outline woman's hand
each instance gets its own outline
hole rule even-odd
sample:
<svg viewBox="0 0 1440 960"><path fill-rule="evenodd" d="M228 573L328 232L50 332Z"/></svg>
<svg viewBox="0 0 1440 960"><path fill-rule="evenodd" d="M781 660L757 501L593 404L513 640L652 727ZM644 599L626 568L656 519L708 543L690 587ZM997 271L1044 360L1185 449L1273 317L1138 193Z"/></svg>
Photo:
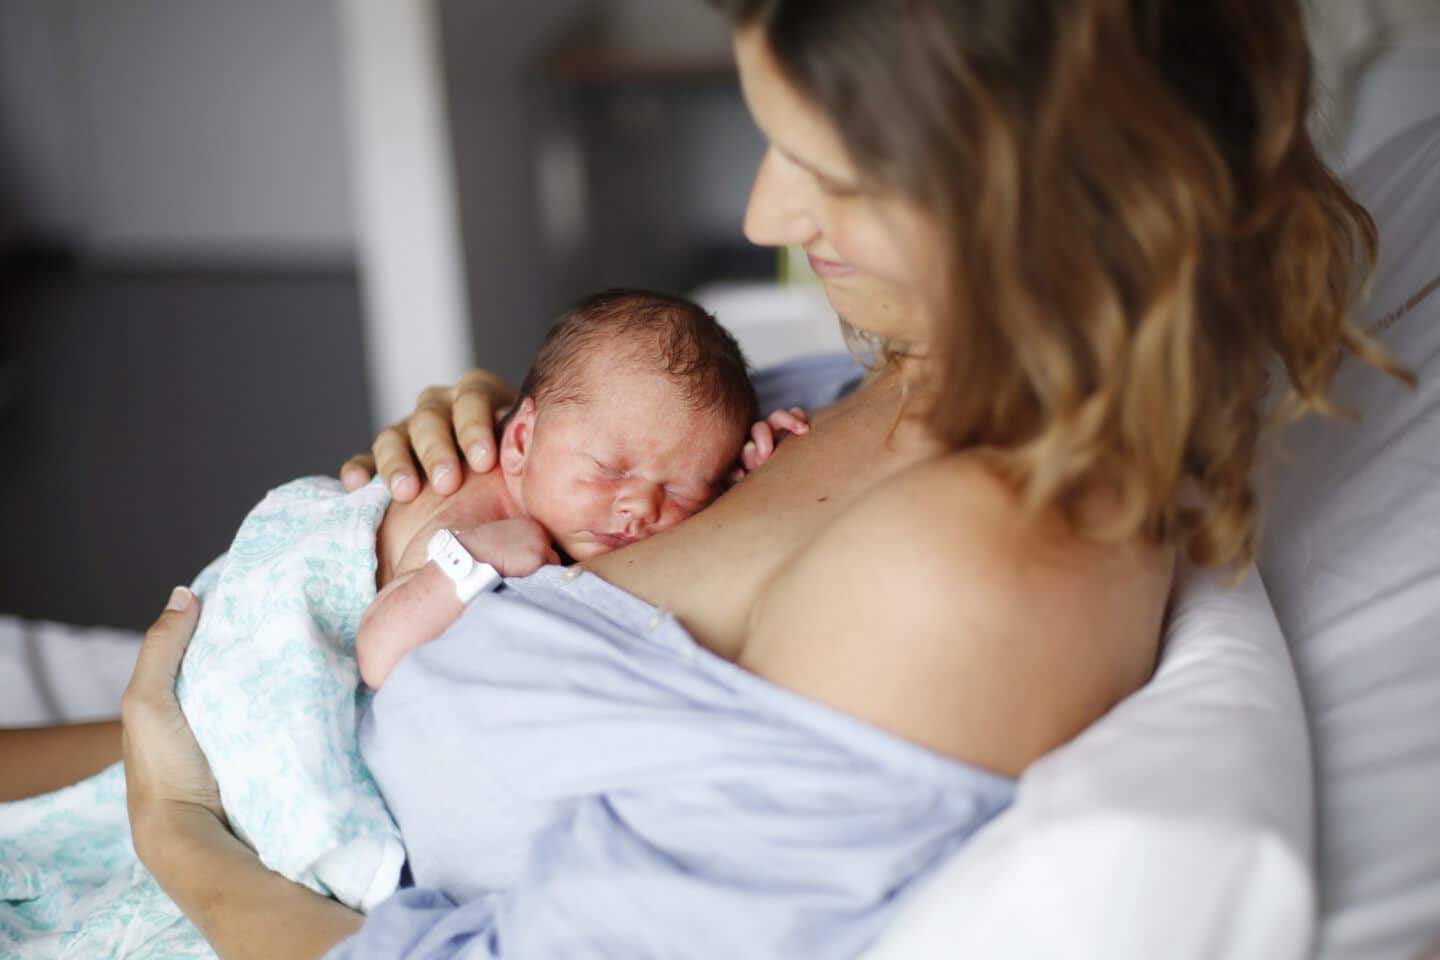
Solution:
<svg viewBox="0 0 1440 960"><path fill-rule="evenodd" d="M422 489L421 471L439 493L448 495L458 490L463 480L458 451L462 449L471 468L484 474L494 467L498 453L494 425L505 409L516 400L515 391L502 378L481 369L467 372L454 387L429 387L421 393L412 416L383 430L373 442L371 453L354 456L341 467L341 479L347 489L354 490L369 482L378 470L397 502L410 502ZM419 455L420 471L416 467L415 455Z"/></svg>
<svg viewBox="0 0 1440 960"><path fill-rule="evenodd" d="M216 780L175 698L176 676L199 617L199 600L184 587L176 587L163 614L146 633L132 677L121 701L122 747L132 834L137 854L155 873L154 856L164 850L166 833L176 822L212 821L223 832L228 830Z"/></svg>
<svg viewBox="0 0 1440 960"><path fill-rule="evenodd" d="M255 853L230 833L214 777L175 698L174 687L181 662L198 620L200 602L187 589L176 588L164 613L147 632L121 706L122 744L132 838L138 857L223 960L315 960L362 925L360 915L267 869Z"/></svg>

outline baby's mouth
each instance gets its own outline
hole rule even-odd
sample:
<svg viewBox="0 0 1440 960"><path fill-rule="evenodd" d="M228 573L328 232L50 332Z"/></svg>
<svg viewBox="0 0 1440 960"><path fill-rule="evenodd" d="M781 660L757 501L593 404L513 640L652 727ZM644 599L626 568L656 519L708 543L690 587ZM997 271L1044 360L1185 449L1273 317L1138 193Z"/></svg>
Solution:
<svg viewBox="0 0 1440 960"><path fill-rule="evenodd" d="M635 542L640 538L613 534L597 532L592 532L592 536L599 542L611 548L619 548Z"/></svg>

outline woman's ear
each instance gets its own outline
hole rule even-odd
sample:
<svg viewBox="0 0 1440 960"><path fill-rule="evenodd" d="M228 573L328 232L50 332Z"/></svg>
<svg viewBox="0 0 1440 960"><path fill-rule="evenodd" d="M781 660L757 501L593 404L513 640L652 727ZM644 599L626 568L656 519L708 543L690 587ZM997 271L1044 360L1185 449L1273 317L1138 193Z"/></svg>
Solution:
<svg viewBox="0 0 1440 960"><path fill-rule="evenodd" d="M509 420L502 436L499 463L504 474L518 476L523 474L533 436L536 417L536 408L533 398L527 397L521 401L519 406Z"/></svg>

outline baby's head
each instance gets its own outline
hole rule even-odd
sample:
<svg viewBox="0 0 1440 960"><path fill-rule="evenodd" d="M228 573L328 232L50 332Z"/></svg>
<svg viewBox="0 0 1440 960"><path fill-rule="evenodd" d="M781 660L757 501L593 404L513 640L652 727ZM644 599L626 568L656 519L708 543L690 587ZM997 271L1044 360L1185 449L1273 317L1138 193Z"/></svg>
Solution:
<svg viewBox="0 0 1440 960"><path fill-rule="evenodd" d="M568 555L582 561L659 532L702 509L718 495L758 412L756 398L739 345L707 312L689 301L645 291L611 290L590 297L565 314L548 334L522 387L520 401L502 425L500 464L509 490L526 513L545 527Z"/></svg>

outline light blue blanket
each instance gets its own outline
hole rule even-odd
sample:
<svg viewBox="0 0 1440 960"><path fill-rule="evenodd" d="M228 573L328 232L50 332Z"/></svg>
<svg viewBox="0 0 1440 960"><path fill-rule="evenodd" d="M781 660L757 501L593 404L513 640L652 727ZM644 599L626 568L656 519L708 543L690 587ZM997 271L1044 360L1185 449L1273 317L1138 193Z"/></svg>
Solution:
<svg viewBox="0 0 1440 960"><path fill-rule="evenodd" d="M229 550L194 582L205 603L177 685L180 702L215 773L232 827L276 871L363 910L395 890L404 858L399 834L358 754L356 720L368 695L358 681L352 645L360 617L375 593L375 535L389 498L380 482L349 495L333 480L315 477L289 483L273 492L246 517ZM0 958L211 958L214 954L134 856L126 816L123 769L118 765L65 791L0 806Z"/></svg>
<svg viewBox="0 0 1440 960"><path fill-rule="evenodd" d="M373 910L359 933L329 958L622 958L851 957L871 942L920 878L1012 800L1013 780L941 756L766 681L698 646L674 617L579 569L547 568L475 599L446 633L400 661L361 722L361 750L404 833L415 883Z"/></svg>

